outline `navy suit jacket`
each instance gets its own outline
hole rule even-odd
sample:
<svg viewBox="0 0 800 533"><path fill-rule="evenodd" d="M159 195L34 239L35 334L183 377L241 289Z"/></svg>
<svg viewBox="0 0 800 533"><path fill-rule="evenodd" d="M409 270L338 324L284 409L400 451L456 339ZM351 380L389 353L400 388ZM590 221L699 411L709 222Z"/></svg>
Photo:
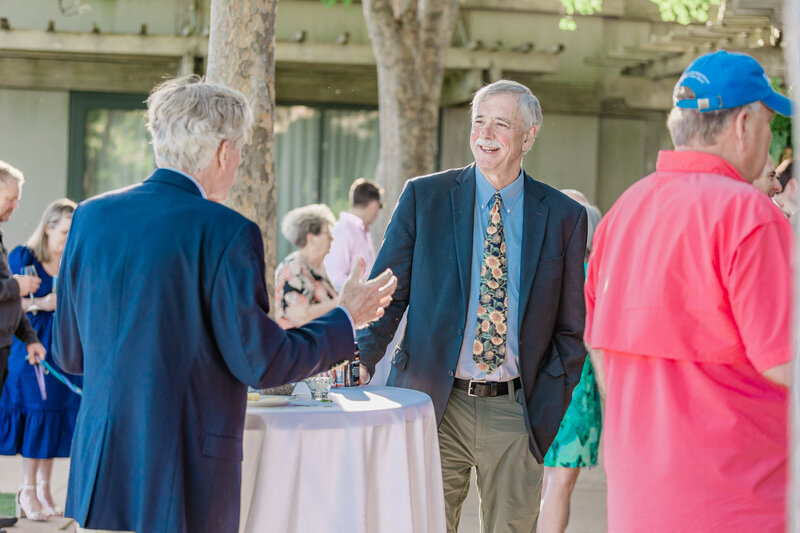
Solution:
<svg viewBox="0 0 800 533"><path fill-rule="evenodd" d="M144 183L83 202L74 214L58 280L58 307L55 317L53 349L56 362L67 372L84 374L84 393L73 439L66 514L86 528L156 532L236 532L238 528L243 425L246 405L246 386L265 387L299 380L353 355L353 330L346 313L339 308L300 329L283 331L269 318L261 234L257 225L227 207L203 199L194 183L178 173L160 168Z"/></svg>
<svg viewBox="0 0 800 533"><path fill-rule="evenodd" d="M393 353L388 385L417 389L431 395L439 422L443 416L452 387L464 335L474 336L474 331L464 332L469 295L476 182L474 165L408 180L396 207L374 265L372 275L390 267L398 278L398 287L383 318L357 333L361 362L373 373L407 308L408 314L404 333ZM574 388L579 380L586 354L582 339L585 315L583 288L587 222L584 208L555 189L534 180L524 173L524 186L522 259L519 301L519 363L531 452L540 463L554 439Z"/></svg>

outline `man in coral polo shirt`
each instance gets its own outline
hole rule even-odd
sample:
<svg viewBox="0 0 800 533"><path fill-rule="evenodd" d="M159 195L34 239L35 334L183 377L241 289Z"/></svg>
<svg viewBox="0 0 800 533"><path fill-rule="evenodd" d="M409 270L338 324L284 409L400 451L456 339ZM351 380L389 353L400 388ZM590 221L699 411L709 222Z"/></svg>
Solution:
<svg viewBox="0 0 800 533"><path fill-rule="evenodd" d="M792 227L774 203L751 184L763 169L771 136L770 121L774 113L791 114L790 100L774 92L760 65L750 56L722 51L702 56L688 67L676 86L668 125L677 150L660 152L655 173L637 182L619 198L597 229L585 289L587 304L586 339L605 374L597 377L606 392L605 463L608 479L608 529L612 532L784 532L787 473L787 385L789 381L792 276L790 266Z"/></svg>

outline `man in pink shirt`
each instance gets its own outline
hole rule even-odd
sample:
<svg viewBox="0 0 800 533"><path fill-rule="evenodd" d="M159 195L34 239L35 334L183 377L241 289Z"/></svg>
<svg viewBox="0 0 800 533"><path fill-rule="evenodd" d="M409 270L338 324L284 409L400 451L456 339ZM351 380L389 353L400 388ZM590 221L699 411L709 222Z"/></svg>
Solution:
<svg viewBox="0 0 800 533"><path fill-rule="evenodd" d="M636 183L621 196L597 228L585 287L587 314L585 336L598 370L598 384L607 391L604 434L608 495L608 529L612 532L776 532L785 530L787 471L787 387L789 382L792 276L790 265L792 236L790 224L769 198L751 185L763 169L771 136L770 121L775 112L790 115L791 101L773 91L760 65L750 56L722 51L702 56L690 65L677 83L668 125L677 150L660 152L656 172Z"/></svg>
<svg viewBox="0 0 800 533"><path fill-rule="evenodd" d="M325 259L325 265L329 276L335 288L340 290L356 263L358 257L362 257L366 264L365 272L369 273L375 258L375 252L369 231L369 227L376 219L381 206L382 189L373 182L360 177L351 186L349 194L350 198L350 211L341 212L338 221L331 232L334 238L329 253Z"/></svg>

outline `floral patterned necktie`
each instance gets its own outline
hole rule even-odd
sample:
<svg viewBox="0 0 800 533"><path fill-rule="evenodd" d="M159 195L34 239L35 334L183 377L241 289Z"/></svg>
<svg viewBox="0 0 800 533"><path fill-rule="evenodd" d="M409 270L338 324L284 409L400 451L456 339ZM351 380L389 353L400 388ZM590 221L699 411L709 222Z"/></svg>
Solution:
<svg viewBox="0 0 800 533"><path fill-rule="evenodd" d="M473 349L473 359L481 371L488 375L495 371L504 361L506 346L507 322L507 284L508 276L503 224L501 215L502 199L498 191L494 196L494 204L490 211L483 256L475 337Z"/></svg>

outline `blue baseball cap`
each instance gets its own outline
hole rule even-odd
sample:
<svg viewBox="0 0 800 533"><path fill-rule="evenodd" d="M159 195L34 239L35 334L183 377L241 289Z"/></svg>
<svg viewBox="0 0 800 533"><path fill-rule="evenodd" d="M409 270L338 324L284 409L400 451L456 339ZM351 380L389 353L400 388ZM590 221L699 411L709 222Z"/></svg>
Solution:
<svg viewBox="0 0 800 533"><path fill-rule="evenodd" d="M673 96L673 104L680 108L697 109L702 112L733 108L759 101L774 111L786 116L791 116L792 112L791 100L772 89L770 81L761 65L752 57L746 54L726 51L718 51L700 56L688 66L677 83L673 95L676 95L679 88L685 86L692 90L696 98L679 100Z"/></svg>

